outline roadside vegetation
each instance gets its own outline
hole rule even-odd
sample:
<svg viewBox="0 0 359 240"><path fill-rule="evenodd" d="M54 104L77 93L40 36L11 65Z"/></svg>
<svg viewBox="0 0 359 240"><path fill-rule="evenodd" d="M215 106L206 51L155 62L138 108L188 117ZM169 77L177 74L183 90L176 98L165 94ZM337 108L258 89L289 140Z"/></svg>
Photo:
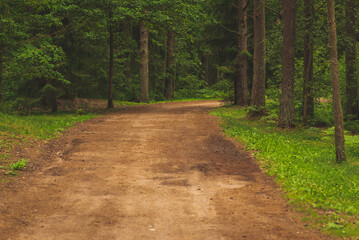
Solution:
<svg viewBox="0 0 359 240"><path fill-rule="evenodd" d="M15 148L17 151L25 146L35 147L37 142L50 140L57 137L57 136L77 122L82 122L97 116L97 115L90 113L35 113L27 115L10 114L0 113L0 174L0 182L6 178L6 175L17 175L18 170L23 170L31 159L17 159L14 155Z"/></svg>
<svg viewBox="0 0 359 240"><path fill-rule="evenodd" d="M271 176L275 176L276 180L286 193L287 197L295 208L306 213L304 220L310 225L316 226L338 236L351 237L359 237L359 182L359 136L346 131L345 139L346 141L347 163L337 164L335 159L334 132L334 127L300 127L284 130L278 127L278 119L274 101L267 101L267 108L268 112L265 116L254 119L248 116L249 109L228 105L215 110L211 113L222 118L222 127L227 134L246 144L247 150L253 151L253 155L259 160L262 168ZM316 121L321 122L320 117L327 114L323 105L318 112Z"/></svg>

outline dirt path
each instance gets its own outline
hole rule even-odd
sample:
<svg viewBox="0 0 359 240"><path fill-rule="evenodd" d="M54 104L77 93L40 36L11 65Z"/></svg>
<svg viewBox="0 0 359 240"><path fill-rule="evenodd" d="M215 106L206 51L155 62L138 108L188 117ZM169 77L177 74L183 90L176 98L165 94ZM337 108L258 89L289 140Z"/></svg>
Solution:
<svg viewBox="0 0 359 240"><path fill-rule="evenodd" d="M48 154L43 154L46 158L38 161L45 166L29 175L26 181L6 185L0 192L0 239L72 240L151 239L189 240L252 239L327 239L318 232L305 228L298 214L290 210L272 180L264 175L248 154L244 152L238 144L224 136L220 129L216 118L208 115L209 110L219 105L218 101L171 103L130 108L120 113L108 115L88 122L70 130L67 135L51 144L53 150Z"/></svg>

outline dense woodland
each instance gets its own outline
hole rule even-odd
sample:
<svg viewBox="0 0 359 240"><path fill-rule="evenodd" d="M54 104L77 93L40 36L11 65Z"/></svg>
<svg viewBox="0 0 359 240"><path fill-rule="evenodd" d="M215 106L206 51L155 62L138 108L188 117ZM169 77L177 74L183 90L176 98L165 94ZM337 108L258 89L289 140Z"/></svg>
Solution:
<svg viewBox="0 0 359 240"><path fill-rule="evenodd" d="M343 125L350 131L359 131L358 67L357 54L358 4L356 0L319 1L309 0L300 1L258 0L251 1L239 0L71 0L0 0L0 98L2 111L25 111L44 106L56 112L56 99L91 98L108 99L108 107L112 108L115 100L143 102L187 98L209 98L220 97L241 106L248 106L250 116L271 115L265 100L274 100L274 113L280 127L287 128L299 125L332 126L335 122L338 163L345 160Z"/></svg>

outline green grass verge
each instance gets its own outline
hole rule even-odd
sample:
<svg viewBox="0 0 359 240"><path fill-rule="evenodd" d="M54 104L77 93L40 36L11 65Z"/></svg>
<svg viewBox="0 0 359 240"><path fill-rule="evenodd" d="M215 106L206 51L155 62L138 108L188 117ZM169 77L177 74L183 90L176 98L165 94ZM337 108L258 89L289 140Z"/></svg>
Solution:
<svg viewBox="0 0 359 240"><path fill-rule="evenodd" d="M319 227L339 236L359 238L359 224L355 224L359 219L359 136L346 135L346 146L348 162L341 165L335 164L334 133L333 129L305 128L300 128L292 130L281 130L276 127L276 122L272 119L265 117L257 121L246 119L247 110L230 107L222 107L214 110L212 114L221 117L223 123L222 127L227 134L246 144L248 150L256 150L254 154L268 174L275 177L286 192L290 202L307 214L306 220Z"/></svg>
<svg viewBox="0 0 359 240"><path fill-rule="evenodd" d="M17 137L31 137L37 139L50 139L54 138L60 134L61 132L70 127L77 122L82 122L92 118L97 115L91 114L83 114L79 115L71 113L42 114L37 114L26 116L12 115L0 113L0 132L5 133L10 136Z"/></svg>
<svg viewBox="0 0 359 240"><path fill-rule="evenodd" d="M65 130L73 125L77 122L82 122L97 116L93 114L82 114L80 115L72 113L41 114L36 114L24 116L0 113L0 173L2 172L8 175L16 175L15 170L19 170L25 167L27 160L21 159L23 160L14 159L12 154L15 146L20 146L24 143L32 144L33 142L41 140L49 140L55 138ZM0 183L5 179L0 177Z"/></svg>

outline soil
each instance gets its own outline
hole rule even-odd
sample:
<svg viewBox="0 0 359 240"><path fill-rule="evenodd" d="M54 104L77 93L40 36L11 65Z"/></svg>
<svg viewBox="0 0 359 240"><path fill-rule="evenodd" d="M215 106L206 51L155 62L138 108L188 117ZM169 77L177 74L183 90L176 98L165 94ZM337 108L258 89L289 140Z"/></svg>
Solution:
<svg viewBox="0 0 359 240"><path fill-rule="evenodd" d="M133 107L79 124L58 139L50 142L40 148L36 157L31 158L32 164L22 175L22 180L0 184L0 240L32 239L40 240L57 239L77 240L144 239L205 240L239 239L331 239L318 231L307 228L301 220L301 215L290 208L283 197L283 193L271 178L266 175L240 144L225 136L220 128L218 119L208 114L211 109L221 104L215 101L170 103Z"/></svg>

